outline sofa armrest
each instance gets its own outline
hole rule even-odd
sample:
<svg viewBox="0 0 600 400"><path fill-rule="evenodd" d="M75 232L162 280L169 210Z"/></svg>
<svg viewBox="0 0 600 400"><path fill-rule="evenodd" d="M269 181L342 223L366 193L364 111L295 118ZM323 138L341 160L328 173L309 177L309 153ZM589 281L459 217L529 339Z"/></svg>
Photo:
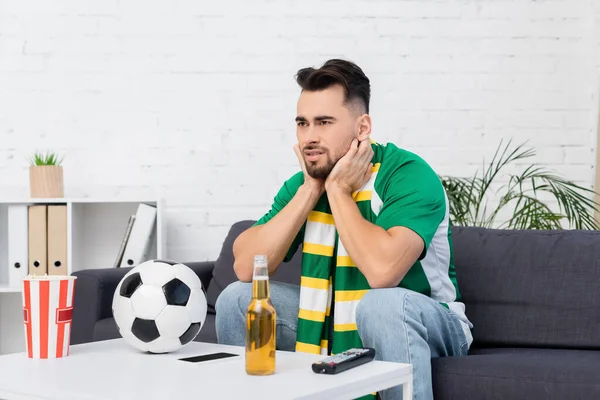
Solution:
<svg viewBox="0 0 600 400"><path fill-rule="evenodd" d="M131 266L127 268L93 269L76 271L72 275L77 277L75 285L73 304L73 316L71 332L71 344L85 343L93 341L93 332L97 321L112 316L112 300L114 292L117 286L126 273L131 270Z"/></svg>
<svg viewBox="0 0 600 400"><path fill-rule="evenodd" d="M75 285L73 314L71 338L71 344L87 343L93 341L94 328L97 322L106 318L112 318L112 303L114 293L119 283L125 275L133 267L121 268L92 269L76 271L72 275L77 277ZM205 261L203 262L192 262L182 263L190 268L197 274L206 290L211 279L215 261Z"/></svg>

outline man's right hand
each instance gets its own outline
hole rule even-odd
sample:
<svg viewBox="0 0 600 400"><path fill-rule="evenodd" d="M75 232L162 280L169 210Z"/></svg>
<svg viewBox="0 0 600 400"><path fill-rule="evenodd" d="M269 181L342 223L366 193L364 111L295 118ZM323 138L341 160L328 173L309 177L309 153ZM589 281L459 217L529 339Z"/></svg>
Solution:
<svg viewBox="0 0 600 400"><path fill-rule="evenodd" d="M304 182L294 194L281 190L279 196L272 207L280 207L284 205L269 221L263 224L254 226L241 233L234 242L233 246L234 260L234 271L240 281L248 282L252 281L254 254L264 254L268 256L269 273L273 274L284 259L294 241L315 205L325 191L324 180L316 179L309 175L299 146L297 143L294 148L304 175Z"/></svg>
<svg viewBox="0 0 600 400"><path fill-rule="evenodd" d="M294 152L295 152L304 175L304 186L319 197L325 192L324 180L314 178L308 174L307 169L304 158L302 152L298 143L294 144Z"/></svg>

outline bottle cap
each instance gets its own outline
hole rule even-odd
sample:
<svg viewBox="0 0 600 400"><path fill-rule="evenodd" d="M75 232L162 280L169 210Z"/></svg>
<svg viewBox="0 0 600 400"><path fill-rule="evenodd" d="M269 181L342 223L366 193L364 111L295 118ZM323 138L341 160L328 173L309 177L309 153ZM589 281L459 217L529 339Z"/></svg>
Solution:
<svg viewBox="0 0 600 400"><path fill-rule="evenodd" d="M267 256L265 255L255 255L254 258L254 264L258 266L266 266L268 265L267 260Z"/></svg>
<svg viewBox="0 0 600 400"><path fill-rule="evenodd" d="M264 280L268 279L268 272L267 255L255 255L254 259L253 280Z"/></svg>

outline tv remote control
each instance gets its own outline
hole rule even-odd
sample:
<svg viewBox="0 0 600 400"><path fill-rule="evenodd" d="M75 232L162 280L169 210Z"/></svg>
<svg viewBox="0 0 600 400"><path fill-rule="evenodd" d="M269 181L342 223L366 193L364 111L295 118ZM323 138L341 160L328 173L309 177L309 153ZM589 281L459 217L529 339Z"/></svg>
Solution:
<svg viewBox="0 0 600 400"><path fill-rule="evenodd" d="M336 374L369 362L373 360L375 356L375 350L372 348L352 348L340 353L327 357L319 361L312 364L312 368L313 372L321 374Z"/></svg>

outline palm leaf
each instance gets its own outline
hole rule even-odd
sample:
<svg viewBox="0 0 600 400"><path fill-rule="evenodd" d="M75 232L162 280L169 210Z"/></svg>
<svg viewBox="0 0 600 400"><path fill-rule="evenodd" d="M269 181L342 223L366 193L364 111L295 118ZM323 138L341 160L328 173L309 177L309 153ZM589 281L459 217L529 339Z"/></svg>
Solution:
<svg viewBox="0 0 600 400"><path fill-rule="evenodd" d="M443 177L442 179L442 183L449 199L449 204L450 208L449 212L452 219L451 223L458 225L464 225L469 224L472 219L471 211L473 206L476 202L476 198L474 194L474 190L475 186L474 182L465 178Z"/></svg>
<svg viewBox="0 0 600 400"><path fill-rule="evenodd" d="M447 193L451 223L455 225L492 227L498 224L496 220L503 210L512 210L511 216L498 227L510 229L561 229L564 223L574 229L600 229L593 213L598 210L599 204L593 200L594 191L583 187L560 177L552 171L532 164L519 174L508 174L508 183L499 187L494 194L489 192L503 171L510 164L534 156L534 149L524 149L525 142L510 151L511 141L505 146L499 145L491 161L482 174L478 173L471 178L441 176L442 183ZM549 193L558 207L557 211L539 198L539 193ZM497 206L488 213L488 199L499 195Z"/></svg>

